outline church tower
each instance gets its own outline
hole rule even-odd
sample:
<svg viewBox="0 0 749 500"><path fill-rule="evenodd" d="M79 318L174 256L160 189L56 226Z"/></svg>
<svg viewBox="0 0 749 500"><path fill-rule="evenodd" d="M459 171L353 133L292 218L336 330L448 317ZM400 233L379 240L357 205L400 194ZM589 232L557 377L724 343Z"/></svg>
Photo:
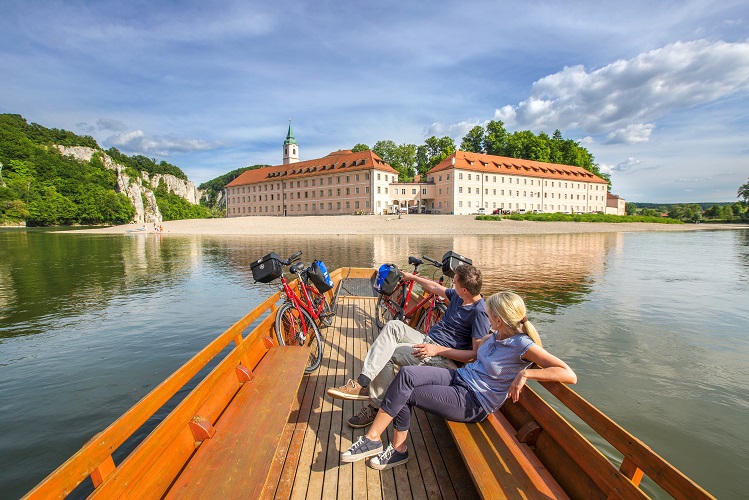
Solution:
<svg viewBox="0 0 749 500"><path fill-rule="evenodd" d="M287 136L283 144L283 164L287 164L299 162L299 153L297 141L295 139L290 120Z"/></svg>

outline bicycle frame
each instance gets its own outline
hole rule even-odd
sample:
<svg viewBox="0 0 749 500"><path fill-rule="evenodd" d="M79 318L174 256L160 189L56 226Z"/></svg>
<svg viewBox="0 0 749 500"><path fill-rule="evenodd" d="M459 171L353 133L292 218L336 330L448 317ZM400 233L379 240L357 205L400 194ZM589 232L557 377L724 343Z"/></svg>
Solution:
<svg viewBox="0 0 749 500"><path fill-rule="evenodd" d="M403 305L397 304L403 311L402 315L404 320L410 318L419 310L427 304L430 303L429 308L426 314L430 314L434 309L435 304L442 301L442 298L433 293L429 293L415 304L411 309L408 309L408 305L410 301L412 292L415 282L408 280L409 281L403 280L399 286L402 287ZM442 284L444 278L440 277L438 283Z"/></svg>
<svg viewBox="0 0 749 500"><path fill-rule="evenodd" d="M292 302L299 310L303 310L307 312L315 319L319 319L323 306L322 301L317 309L314 307L310 294L310 289L313 294L318 293L310 286L304 283L300 275L298 285L299 295L293 291L285 276L281 276L281 282L283 289L288 301ZM300 314L303 332L307 331L306 321L304 315Z"/></svg>

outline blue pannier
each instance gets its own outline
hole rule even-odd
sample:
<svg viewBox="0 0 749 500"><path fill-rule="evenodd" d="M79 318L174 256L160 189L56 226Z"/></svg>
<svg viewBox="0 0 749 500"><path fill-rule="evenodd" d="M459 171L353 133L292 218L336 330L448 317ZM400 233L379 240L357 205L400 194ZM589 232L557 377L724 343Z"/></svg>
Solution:
<svg viewBox="0 0 749 500"><path fill-rule="evenodd" d="M308 273L310 279L319 292L324 293L332 289L334 285L325 264L321 261L315 260L310 266Z"/></svg>
<svg viewBox="0 0 749 500"><path fill-rule="evenodd" d="M392 264L383 264L378 270L373 283L373 288L379 293L385 295L389 295L393 293L399 284L402 274L396 265Z"/></svg>

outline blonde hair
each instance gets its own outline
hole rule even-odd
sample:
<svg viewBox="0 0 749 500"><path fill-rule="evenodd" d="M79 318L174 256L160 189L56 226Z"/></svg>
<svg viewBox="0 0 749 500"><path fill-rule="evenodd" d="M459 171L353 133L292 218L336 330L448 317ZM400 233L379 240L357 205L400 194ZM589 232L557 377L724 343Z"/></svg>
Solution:
<svg viewBox="0 0 749 500"><path fill-rule="evenodd" d="M537 345L542 346L542 342L536 329L526 317L526 307L522 298L513 292L507 291L495 293L486 300L487 307L493 316L501 318L508 326L518 332L527 334Z"/></svg>

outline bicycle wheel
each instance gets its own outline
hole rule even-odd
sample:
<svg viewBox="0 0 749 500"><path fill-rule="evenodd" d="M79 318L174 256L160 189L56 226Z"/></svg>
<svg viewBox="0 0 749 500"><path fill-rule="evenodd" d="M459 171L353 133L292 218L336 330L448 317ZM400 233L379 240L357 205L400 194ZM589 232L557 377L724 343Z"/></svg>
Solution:
<svg viewBox="0 0 749 500"><path fill-rule="evenodd" d="M323 293L315 292L312 298L313 305L315 310L318 311L319 309L319 319L321 324L325 326L331 326L333 319L332 319L335 314L332 310L326 297ZM320 304L322 301L322 308L320 309Z"/></svg>
<svg viewBox="0 0 749 500"><path fill-rule="evenodd" d="M402 308L400 305L402 302L403 286L399 286L391 295L387 296L380 294L376 305L376 313L375 317L378 328L383 328L386 323L393 319L402 319Z"/></svg>
<svg viewBox="0 0 749 500"><path fill-rule="evenodd" d="M304 372L309 373L317 369L320 365L322 358L322 351L323 347L322 338L318 327L310 315L305 311L301 311L295 307L292 303L286 302L279 309L276 316L275 327L276 335L279 345L301 345L309 348L309 358L308 365ZM306 331L303 331L301 316L303 314L306 327Z"/></svg>
<svg viewBox="0 0 749 500"><path fill-rule="evenodd" d="M427 310L423 312L417 324L417 330L425 334L427 334L432 327L443 317L447 309L445 305L441 303L437 303L431 311Z"/></svg>

